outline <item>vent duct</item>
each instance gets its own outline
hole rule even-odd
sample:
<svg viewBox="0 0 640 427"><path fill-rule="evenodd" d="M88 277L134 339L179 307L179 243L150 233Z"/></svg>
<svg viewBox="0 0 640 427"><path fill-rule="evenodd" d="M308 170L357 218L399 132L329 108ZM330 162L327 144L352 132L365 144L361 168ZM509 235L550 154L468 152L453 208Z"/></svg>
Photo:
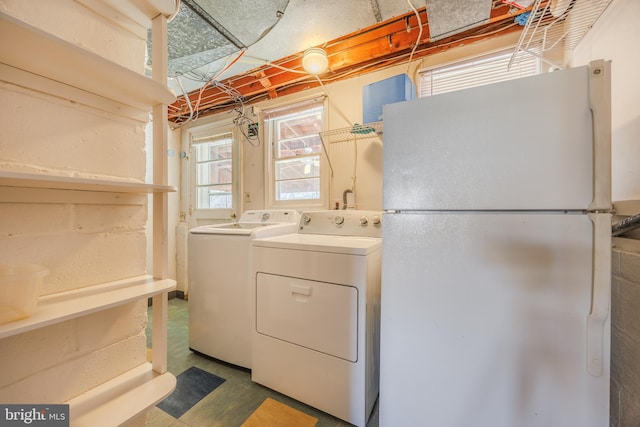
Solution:
<svg viewBox="0 0 640 427"><path fill-rule="evenodd" d="M169 77L179 76L219 60L249 47L266 35L279 21L288 6L289 0L262 0L258 2L251 0L181 0L180 9L168 25L168 52L169 56L168 73ZM151 40L148 36L148 65L152 66L151 47Z"/></svg>

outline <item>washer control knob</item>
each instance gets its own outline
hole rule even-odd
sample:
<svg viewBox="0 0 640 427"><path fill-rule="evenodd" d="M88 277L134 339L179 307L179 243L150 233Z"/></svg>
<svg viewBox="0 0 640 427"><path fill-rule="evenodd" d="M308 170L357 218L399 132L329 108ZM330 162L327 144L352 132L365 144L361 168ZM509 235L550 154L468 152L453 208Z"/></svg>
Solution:
<svg viewBox="0 0 640 427"><path fill-rule="evenodd" d="M361 216L360 219L360 224L363 225L363 226L368 224L368 218L365 216Z"/></svg>
<svg viewBox="0 0 640 427"><path fill-rule="evenodd" d="M337 225L342 225L344 222L344 217L340 215L337 215L334 219L334 223Z"/></svg>
<svg viewBox="0 0 640 427"><path fill-rule="evenodd" d="M311 217L309 215L305 214L302 219L303 219L304 224L309 224L311 220Z"/></svg>
<svg viewBox="0 0 640 427"><path fill-rule="evenodd" d="M261 218L263 222L264 221L267 221L270 217L270 213L263 213Z"/></svg>
<svg viewBox="0 0 640 427"><path fill-rule="evenodd" d="M376 215L372 217L372 221L374 225L379 225L381 222L381 218L377 215Z"/></svg>

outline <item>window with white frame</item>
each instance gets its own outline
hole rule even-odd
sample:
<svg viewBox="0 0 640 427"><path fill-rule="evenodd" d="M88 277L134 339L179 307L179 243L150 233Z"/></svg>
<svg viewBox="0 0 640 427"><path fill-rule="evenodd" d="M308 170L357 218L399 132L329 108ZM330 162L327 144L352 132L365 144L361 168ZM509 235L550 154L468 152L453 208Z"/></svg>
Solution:
<svg viewBox="0 0 640 427"><path fill-rule="evenodd" d="M269 185L268 192L271 205L308 206L322 206L326 198L325 181L324 150L319 134L322 130L322 122L324 107L324 99L315 99L277 109L265 111L265 124L267 132L269 151L268 179Z"/></svg>
<svg viewBox="0 0 640 427"><path fill-rule="evenodd" d="M238 210L236 190L238 178L236 151L233 135L230 127L210 125L196 128L189 131L191 150L191 157L193 166L191 182L193 186L192 199L192 205L195 209L196 217L201 218L219 219L233 217L233 213Z"/></svg>
<svg viewBox="0 0 640 427"><path fill-rule="evenodd" d="M510 49L439 67L419 72L419 96L424 97L482 85L534 75L540 73L540 61L534 55L523 55L520 59L509 66L513 51Z"/></svg>

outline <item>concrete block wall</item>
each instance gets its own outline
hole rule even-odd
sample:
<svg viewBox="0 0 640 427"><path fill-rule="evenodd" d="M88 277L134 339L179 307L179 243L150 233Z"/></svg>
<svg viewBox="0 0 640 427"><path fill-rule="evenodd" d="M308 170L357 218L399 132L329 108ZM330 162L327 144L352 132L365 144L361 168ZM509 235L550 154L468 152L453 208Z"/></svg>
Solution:
<svg viewBox="0 0 640 427"><path fill-rule="evenodd" d="M611 427L635 427L640 426L640 278L640 250L636 251L614 248L612 256L612 300L611 377Z"/></svg>
<svg viewBox="0 0 640 427"><path fill-rule="evenodd" d="M146 269L147 196L127 196L127 203L91 199L80 195L76 200L65 192L25 190L19 203L0 200L0 263L34 263L46 266L50 271L39 293L44 295L144 274ZM112 115L31 90L0 82L0 169L10 171L143 182L145 175L146 163L144 123ZM146 301L139 301L115 308L0 340L0 401L4 403L62 403L146 361ZM137 72L144 73L146 41L124 30L72 0L40 1L0 0L1 11Z"/></svg>

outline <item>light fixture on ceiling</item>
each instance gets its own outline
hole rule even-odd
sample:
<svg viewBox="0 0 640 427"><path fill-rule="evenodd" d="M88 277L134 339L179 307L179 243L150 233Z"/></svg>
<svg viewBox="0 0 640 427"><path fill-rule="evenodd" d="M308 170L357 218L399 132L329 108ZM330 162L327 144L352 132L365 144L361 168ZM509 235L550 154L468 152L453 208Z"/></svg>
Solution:
<svg viewBox="0 0 640 427"><path fill-rule="evenodd" d="M326 51L323 48L314 47L306 50L303 56L302 63L304 70L310 74L315 75L319 75L327 69L328 65L328 59Z"/></svg>

